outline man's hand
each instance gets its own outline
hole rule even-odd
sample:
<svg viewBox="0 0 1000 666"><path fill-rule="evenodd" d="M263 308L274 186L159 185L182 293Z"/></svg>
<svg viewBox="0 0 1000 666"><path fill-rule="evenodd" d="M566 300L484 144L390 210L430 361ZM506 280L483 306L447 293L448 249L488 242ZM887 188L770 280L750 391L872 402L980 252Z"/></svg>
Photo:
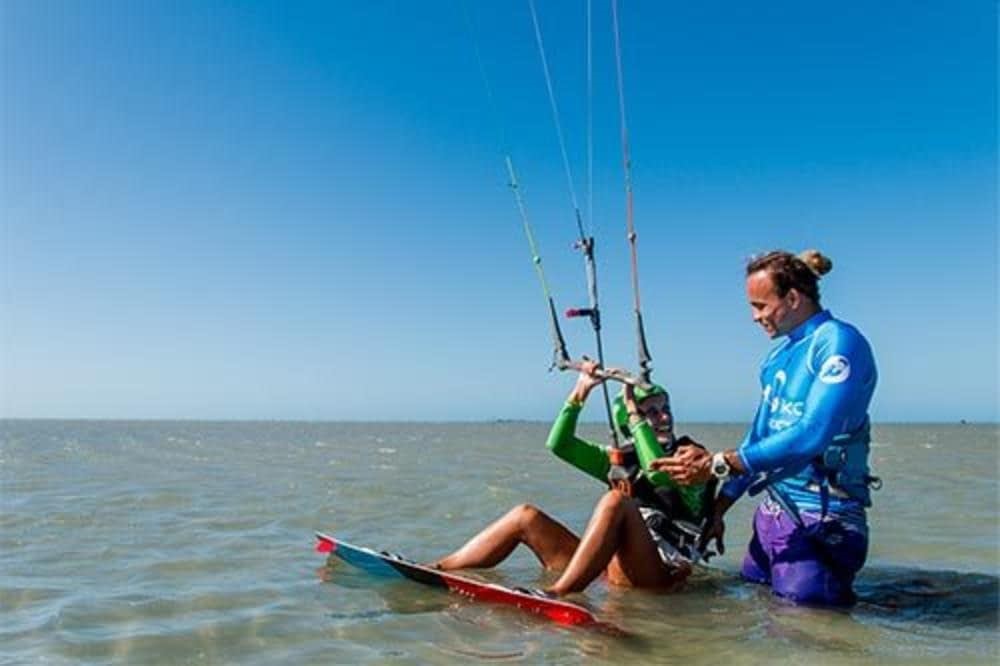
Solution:
<svg viewBox="0 0 1000 666"><path fill-rule="evenodd" d="M720 493L715 500L713 514L708 520L703 530L697 545L698 550L703 553L711 541L715 541L715 549L719 555L724 554L725 550L723 539L725 528L723 517L732 505L734 500Z"/></svg>
<svg viewBox="0 0 1000 666"><path fill-rule="evenodd" d="M721 515L715 515L706 525L702 532L697 545L697 550L704 554L707 546L714 540L715 542L715 550L719 555L723 555L725 551L723 540L725 529L725 524Z"/></svg>
<svg viewBox="0 0 1000 666"><path fill-rule="evenodd" d="M681 446L674 455L655 459L650 464L650 469L668 473L674 481L682 485L693 485L706 482L712 478L711 466L712 454L702 448L695 446Z"/></svg>

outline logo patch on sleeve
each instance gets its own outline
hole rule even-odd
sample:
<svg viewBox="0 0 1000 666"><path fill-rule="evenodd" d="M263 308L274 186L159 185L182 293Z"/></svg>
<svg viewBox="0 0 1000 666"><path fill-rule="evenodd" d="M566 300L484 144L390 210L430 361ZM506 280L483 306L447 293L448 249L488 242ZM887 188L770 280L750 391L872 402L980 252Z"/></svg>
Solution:
<svg viewBox="0 0 1000 666"><path fill-rule="evenodd" d="M850 363L846 357L839 355L834 355L827 359L823 364L818 375L821 382L828 384L837 384L846 381L850 375Z"/></svg>

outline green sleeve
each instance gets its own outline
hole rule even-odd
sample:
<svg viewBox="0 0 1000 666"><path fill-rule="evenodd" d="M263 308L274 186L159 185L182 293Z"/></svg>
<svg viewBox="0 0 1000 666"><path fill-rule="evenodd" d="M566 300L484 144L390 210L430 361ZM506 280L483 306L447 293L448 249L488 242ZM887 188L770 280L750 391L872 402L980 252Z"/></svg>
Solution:
<svg viewBox="0 0 1000 666"><path fill-rule="evenodd" d="M677 485L667 473L651 470L650 465L653 460L664 456L665 452L657 440L653 429L646 420L642 420L630 426L637 455L644 475L655 486L668 486L673 487Z"/></svg>
<svg viewBox="0 0 1000 666"><path fill-rule="evenodd" d="M652 428L646 420L642 420L631 426L631 430L637 454L644 476L655 486L659 487L664 486L677 488L689 509L696 515L701 515L704 485L683 486L676 483L668 473L650 470L650 465L653 460L664 456L665 452L658 441Z"/></svg>
<svg viewBox="0 0 1000 666"><path fill-rule="evenodd" d="M563 407L552 426L547 441L547 446L555 455L602 482L607 480L610 464L606 450L601 446L576 437L575 430L582 406L568 401Z"/></svg>

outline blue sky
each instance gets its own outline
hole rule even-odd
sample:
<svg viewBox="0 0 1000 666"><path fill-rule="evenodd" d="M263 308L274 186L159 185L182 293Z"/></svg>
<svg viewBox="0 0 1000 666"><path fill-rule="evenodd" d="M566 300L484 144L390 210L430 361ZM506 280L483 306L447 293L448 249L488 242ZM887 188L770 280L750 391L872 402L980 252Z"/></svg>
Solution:
<svg viewBox="0 0 1000 666"><path fill-rule="evenodd" d="M558 306L586 303L582 262L570 248L576 229L526 2L361 3L51 2L2 3L3 124L0 417L332 419L549 419L572 384L572 376L547 373L550 351L545 307L503 168L504 148L514 159ZM824 306L863 329L874 346L882 378L872 409L875 421L998 420L997 11L994 1L961 2L622 3L620 16L644 315L658 380L669 385L679 421L749 421L757 401L757 365L771 344L750 320L742 286L745 259L766 249L819 247L836 263L822 283ZM635 365L609 3L594 2L594 215L608 362ZM578 197L586 203L585 3L537 3ZM592 336L584 323L563 322L572 354L592 353ZM495 96L492 107L477 65L477 46Z"/></svg>

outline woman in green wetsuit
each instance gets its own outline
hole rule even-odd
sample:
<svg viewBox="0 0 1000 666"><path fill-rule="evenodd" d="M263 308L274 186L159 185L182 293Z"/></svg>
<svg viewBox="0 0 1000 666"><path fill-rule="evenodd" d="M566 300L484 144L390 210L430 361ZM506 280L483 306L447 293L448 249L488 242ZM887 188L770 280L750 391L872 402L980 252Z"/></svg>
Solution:
<svg viewBox="0 0 1000 666"><path fill-rule="evenodd" d="M658 543L657 532L648 526L644 513L649 517L651 508L648 503L612 488L599 500L581 538L532 504L518 505L455 551L434 564L444 570L493 567L506 559L519 544L525 544L537 557L545 569L563 571L556 582L544 590L544 594L559 595L580 591L603 572L613 585L670 590L680 585L692 570L686 562L666 556ZM673 443L673 425L666 394L661 388L635 397L628 385L619 402L628 416L628 427L632 434L643 476L654 485L674 487L686 509L698 516L701 512L701 494L697 489L676 487L666 474L649 471L649 462L664 455L664 447ZM590 392L602 381L591 374L597 365L587 361L550 432L548 446L556 455L602 481L606 481L610 465L606 448L576 437L575 430L580 411Z"/></svg>

